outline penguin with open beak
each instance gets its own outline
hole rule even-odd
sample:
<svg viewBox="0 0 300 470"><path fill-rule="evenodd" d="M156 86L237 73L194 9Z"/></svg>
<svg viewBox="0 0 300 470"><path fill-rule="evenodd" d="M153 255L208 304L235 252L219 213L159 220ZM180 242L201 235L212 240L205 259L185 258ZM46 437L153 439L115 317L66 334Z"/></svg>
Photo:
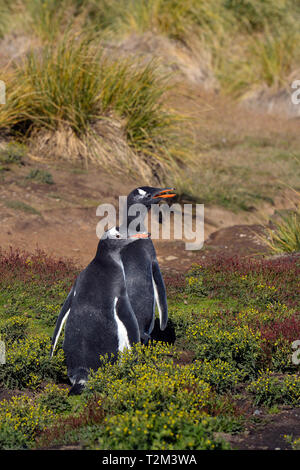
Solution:
<svg viewBox="0 0 300 470"><path fill-rule="evenodd" d="M121 256L124 268L127 291L130 302L138 322L141 340L146 345L151 337L155 322L155 311L157 305L159 317L160 330L165 330L168 320L168 309L166 291L164 282L157 258L155 249L151 238L141 239L136 243L129 245L122 251ZM134 189L127 197L127 229L135 216L128 215L130 208L135 204L143 204L148 212L151 208L151 204L157 204L175 197L174 188L157 188L145 186Z"/></svg>

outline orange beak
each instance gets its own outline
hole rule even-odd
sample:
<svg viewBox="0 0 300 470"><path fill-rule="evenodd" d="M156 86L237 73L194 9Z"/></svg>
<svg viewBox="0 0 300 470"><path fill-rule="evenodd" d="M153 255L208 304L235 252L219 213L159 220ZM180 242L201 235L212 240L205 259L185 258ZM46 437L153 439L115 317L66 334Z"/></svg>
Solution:
<svg viewBox="0 0 300 470"><path fill-rule="evenodd" d="M130 238L148 238L149 236L149 234L147 233L138 233L136 234L131 236Z"/></svg>
<svg viewBox="0 0 300 470"><path fill-rule="evenodd" d="M156 198L168 198L175 197L176 195L175 193L169 193L171 191L174 191L175 188L171 188L163 190L153 197L153 199ZM163 193L168 193L170 194L165 194Z"/></svg>

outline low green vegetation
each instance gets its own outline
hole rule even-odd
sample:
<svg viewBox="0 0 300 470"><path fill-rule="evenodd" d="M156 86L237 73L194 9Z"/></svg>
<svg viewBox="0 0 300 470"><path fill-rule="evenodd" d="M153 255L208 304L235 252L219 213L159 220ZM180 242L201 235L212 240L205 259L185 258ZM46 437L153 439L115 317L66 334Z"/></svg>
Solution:
<svg viewBox="0 0 300 470"><path fill-rule="evenodd" d="M31 206L27 204L22 201L14 200L5 200L4 202L6 206L6 207L20 211L27 213L29 213L35 215L40 215L41 217L41 213L38 210Z"/></svg>
<svg viewBox="0 0 300 470"><path fill-rule="evenodd" d="M27 153L27 149L25 145L17 142L12 141L0 148L0 163L3 164L17 164L19 165L23 163L23 159L26 155Z"/></svg>
<svg viewBox="0 0 300 470"><path fill-rule="evenodd" d="M190 199L207 205L214 204L235 212L245 211L250 212L264 205L274 205L278 194L283 194L289 187L299 192L300 164L298 150L298 143L293 143L293 137L287 143L278 132L277 136L272 132L272 139L269 131L263 129L263 121L259 131L253 136L245 134L245 129L241 128L237 138L235 128L239 126L236 120L228 117L226 128L221 130L211 121L207 132L209 136L209 142L203 146L199 140L196 151L201 163L198 168L191 165L185 169L185 178L176 180L176 187L183 194L187 194ZM290 198L291 198L290 207L294 206L295 194L291 191Z"/></svg>
<svg viewBox="0 0 300 470"><path fill-rule="evenodd" d="M37 168L32 170L31 170L27 176L26 175L26 179L28 179L38 183L49 184L54 184L54 182L53 177L51 173L47 171L38 169Z"/></svg>
<svg viewBox="0 0 300 470"><path fill-rule="evenodd" d="M254 397L255 404L258 405L264 404L270 406L277 404L297 405L299 402L300 376L296 374L291 375L287 374L282 378L275 377L268 369L260 374L259 378L251 383L248 388L250 392Z"/></svg>
<svg viewBox="0 0 300 470"><path fill-rule="evenodd" d="M0 447L2 450L25 449L34 443L34 438L37 432L52 421L53 415L50 410L39 404L33 400L26 396L15 396L10 401L4 400L0 403L1 431L0 434Z"/></svg>
<svg viewBox="0 0 300 470"><path fill-rule="evenodd" d="M295 450L300 450L300 438L298 438L294 439L292 435L286 435L284 436L286 440L289 444L290 444L292 449Z"/></svg>
<svg viewBox="0 0 300 470"><path fill-rule="evenodd" d="M262 237L264 241L273 252L278 254L283 253L291 253L300 251L300 207L296 206L296 210L291 210L288 214L280 216L279 220L275 221L272 228L267 227L265 231L265 237Z"/></svg>
<svg viewBox="0 0 300 470"><path fill-rule="evenodd" d="M292 361L293 350L292 343L300 337L299 298L296 287L300 266L296 259L265 261L234 258L218 258L203 265L195 265L187 276L165 276L169 300L170 328L174 329L176 337L175 344L154 341L147 347L139 344L123 353L113 365L106 359L102 368L92 373L82 395L73 398L67 395L69 384L67 379L61 340L53 358L49 360L50 340L58 312L79 270L68 261L50 259L41 252L34 254L2 252L0 258L1 291L0 300L0 335L6 346L6 364L1 366L0 379L2 393L7 390L13 398L0 401L0 414L3 424L0 434L0 448L7 449L44 448L76 443L83 449L230 449L231 443L220 436L242 433L247 427L249 415L241 405L241 396L254 409L259 407L269 413L280 412L280 406L298 406L300 401L299 366ZM23 395L13 397L15 390L22 391Z"/></svg>

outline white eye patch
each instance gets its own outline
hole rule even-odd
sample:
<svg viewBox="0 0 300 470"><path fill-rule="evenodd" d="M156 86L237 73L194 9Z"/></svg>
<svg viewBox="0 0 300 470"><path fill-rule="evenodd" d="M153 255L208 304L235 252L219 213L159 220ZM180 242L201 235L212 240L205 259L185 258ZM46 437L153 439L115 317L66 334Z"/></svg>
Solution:
<svg viewBox="0 0 300 470"><path fill-rule="evenodd" d="M146 191L143 190L139 188L137 189L139 193L141 196L145 196L146 195Z"/></svg>
<svg viewBox="0 0 300 470"><path fill-rule="evenodd" d="M108 232L108 237L111 238L115 238L120 237L120 233L119 232L116 228L117 227L115 227L111 228Z"/></svg>

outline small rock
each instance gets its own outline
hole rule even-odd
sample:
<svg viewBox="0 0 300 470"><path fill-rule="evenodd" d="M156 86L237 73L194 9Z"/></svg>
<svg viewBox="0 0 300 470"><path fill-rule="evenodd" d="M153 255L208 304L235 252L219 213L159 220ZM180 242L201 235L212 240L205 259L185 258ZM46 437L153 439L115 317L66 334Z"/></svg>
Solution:
<svg viewBox="0 0 300 470"><path fill-rule="evenodd" d="M254 415L260 415L262 413L260 409L259 411L258 409L254 411L253 414Z"/></svg>
<svg viewBox="0 0 300 470"><path fill-rule="evenodd" d="M178 257L171 255L169 256L168 256L164 259L167 261L172 261L176 259L178 259Z"/></svg>

